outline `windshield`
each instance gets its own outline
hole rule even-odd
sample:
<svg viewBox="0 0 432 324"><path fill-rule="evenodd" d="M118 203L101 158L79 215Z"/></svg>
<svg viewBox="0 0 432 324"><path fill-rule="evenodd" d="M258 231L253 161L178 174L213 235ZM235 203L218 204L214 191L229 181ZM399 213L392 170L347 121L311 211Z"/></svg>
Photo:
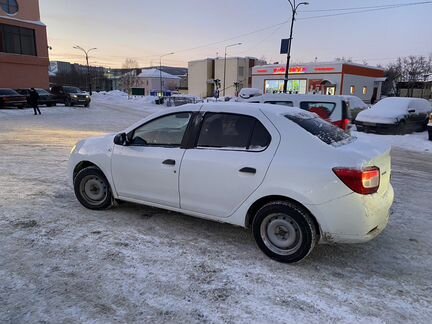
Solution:
<svg viewBox="0 0 432 324"><path fill-rule="evenodd" d="M64 87L64 91L67 93L82 93L82 92L79 88L73 87Z"/></svg>
<svg viewBox="0 0 432 324"><path fill-rule="evenodd" d="M331 145L339 144L338 145L344 144L352 139L351 135L347 133L341 129L326 121L320 118L316 117L312 117L304 115L286 115L285 117L294 122L311 134L315 136L325 143Z"/></svg>
<svg viewBox="0 0 432 324"><path fill-rule="evenodd" d="M0 89L0 95L20 95L17 92L11 89Z"/></svg>

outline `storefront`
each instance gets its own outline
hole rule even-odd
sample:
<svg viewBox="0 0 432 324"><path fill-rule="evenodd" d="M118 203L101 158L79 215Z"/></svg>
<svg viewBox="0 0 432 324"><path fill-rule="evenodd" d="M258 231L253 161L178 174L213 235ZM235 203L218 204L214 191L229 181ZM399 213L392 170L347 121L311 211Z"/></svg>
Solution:
<svg viewBox="0 0 432 324"><path fill-rule="evenodd" d="M296 93L300 94L313 93L331 95L353 95L357 96L366 102L371 102L378 100L380 95L382 82L385 80L384 73L382 69L351 63L334 62L332 63L316 63L291 67L289 73L289 78L286 90L290 93ZM284 77L286 69L284 65L266 65L254 67L252 73L252 87L260 89L265 93L279 93L283 91Z"/></svg>

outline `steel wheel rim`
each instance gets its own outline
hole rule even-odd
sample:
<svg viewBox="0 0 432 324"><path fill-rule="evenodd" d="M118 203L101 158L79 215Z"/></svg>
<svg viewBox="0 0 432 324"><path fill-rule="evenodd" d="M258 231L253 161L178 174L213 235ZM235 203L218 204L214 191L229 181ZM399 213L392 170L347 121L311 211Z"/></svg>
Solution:
<svg viewBox="0 0 432 324"><path fill-rule="evenodd" d="M298 251L303 241L303 235L299 225L291 216L283 213L274 213L276 214L271 214L265 217L260 226L260 234L265 246L273 252L280 255L289 255Z"/></svg>
<svg viewBox="0 0 432 324"><path fill-rule="evenodd" d="M101 202L105 200L108 194L108 189L104 181L100 177L93 175L85 176L80 183L80 191L81 195L85 200L88 203L92 205L97 205L101 203Z"/></svg>

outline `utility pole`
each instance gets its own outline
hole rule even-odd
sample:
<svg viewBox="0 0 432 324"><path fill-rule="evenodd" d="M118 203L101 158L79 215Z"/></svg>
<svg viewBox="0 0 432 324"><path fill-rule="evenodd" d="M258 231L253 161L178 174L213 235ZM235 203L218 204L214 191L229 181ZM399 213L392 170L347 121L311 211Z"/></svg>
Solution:
<svg viewBox="0 0 432 324"><path fill-rule="evenodd" d="M225 98L226 81L226 68L227 52L227 48L237 46L242 45L242 43L235 43L237 44L233 44L225 46L224 64L223 82L223 95Z"/></svg>
<svg viewBox="0 0 432 324"><path fill-rule="evenodd" d="M87 85L89 90L89 94L92 95L92 88L90 74L89 57L89 53L92 51L98 49L96 48L90 48L89 50L85 50L85 49L77 45L76 45L72 48L76 49L81 50L85 55L87 67Z"/></svg>
<svg viewBox="0 0 432 324"><path fill-rule="evenodd" d="M162 58L167 56L172 55L175 53L173 52L169 53L168 53L160 56L160 64L159 68L160 66L159 72L160 70L160 97L163 97L162 80Z"/></svg>
<svg viewBox="0 0 432 324"><path fill-rule="evenodd" d="M292 17L291 24L289 41L287 54L287 58L285 74L284 80L283 93L287 93L287 88L289 72L290 56L293 32L294 23L295 19L295 16L300 5L307 5L310 3L306 2L301 2L297 4L296 5L296 0L288 0L292 10Z"/></svg>

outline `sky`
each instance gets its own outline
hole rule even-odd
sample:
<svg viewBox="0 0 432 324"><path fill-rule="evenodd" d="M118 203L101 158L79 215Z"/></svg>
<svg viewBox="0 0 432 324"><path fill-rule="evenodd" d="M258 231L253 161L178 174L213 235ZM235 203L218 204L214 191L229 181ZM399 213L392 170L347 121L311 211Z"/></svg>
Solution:
<svg viewBox="0 0 432 324"><path fill-rule="evenodd" d="M175 52L161 60L163 65L187 67L188 61L224 55L225 46L241 42L243 45L227 48L227 56L250 56L265 59L269 62L285 62L286 56L280 54L280 39L289 37L291 9L287 0L151 0L40 0L41 20L47 25L48 41L51 48L50 59L84 63L84 55L73 48L74 44L87 48L97 47L90 57L90 64L114 68L121 67L126 58L134 58L140 66L158 65L160 56L168 53ZM401 7L387 10L371 11L364 10L360 13L327 17L315 17L347 12L332 9L367 7L419 2L422 0L309 0L309 5L300 7L296 17L292 47L292 62L299 63L318 61L332 61L338 57L350 58L355 62L366 62L370 65L386 64L401 56L416 55L428 55L432 53L432 3L422 5Z"/></svg>

